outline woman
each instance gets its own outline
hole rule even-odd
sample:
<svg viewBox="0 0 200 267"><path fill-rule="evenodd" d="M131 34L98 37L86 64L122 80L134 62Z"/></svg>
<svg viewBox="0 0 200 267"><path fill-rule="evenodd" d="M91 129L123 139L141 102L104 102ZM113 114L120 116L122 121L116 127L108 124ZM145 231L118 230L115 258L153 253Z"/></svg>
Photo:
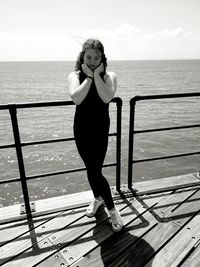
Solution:
<svg viewBox="0 0 200 267"><path fill-rule="evenodd" d="M85 214L89 217L94 216L101 205L105 202L111 221L113 231L117 232L121 230L123 226L123 223L120 215L113 202L110 187L106 179L102 173L102 168L107 149L110 120L109 115L109 103L114 96L117 85L117 79L115 73L111 72L106 72L107 62L102 43L98 40L94 39L88 39L84 44L76 62L75 71L69 74L68 81L69 92L72 99L76 106L74 121L74 133L76 145L79 153L86 167L87 171L88 180L94 195L94 199L88 207Z"/></svg>

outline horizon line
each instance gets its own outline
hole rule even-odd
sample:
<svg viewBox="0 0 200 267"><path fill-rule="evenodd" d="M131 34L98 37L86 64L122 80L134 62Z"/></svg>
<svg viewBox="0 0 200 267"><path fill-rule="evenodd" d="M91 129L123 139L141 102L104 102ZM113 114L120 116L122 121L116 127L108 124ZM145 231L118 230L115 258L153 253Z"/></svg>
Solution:
<svg viewBox="0 0 200 267"><path fill-rule="evenodd" d="M108 62L111 61L181 61L200 60L200 58L176 58L166 59L162 58L164 59L112 59L108 60ZM4 63L11 62L9 63L16 62L74 62L77 60L57 60L51 59L45 60L41 60L37 59L39 60L0 60L0 63Z"/></svg>

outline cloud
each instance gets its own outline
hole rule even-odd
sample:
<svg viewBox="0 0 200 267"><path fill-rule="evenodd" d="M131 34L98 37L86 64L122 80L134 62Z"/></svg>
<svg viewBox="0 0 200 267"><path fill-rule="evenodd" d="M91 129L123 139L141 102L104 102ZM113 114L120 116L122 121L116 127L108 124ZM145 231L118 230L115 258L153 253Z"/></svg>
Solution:
<svg viewBox="0 0 200 267"><path fill-rule="evenodd" d="M93 29L92 28L87 30L83 33L81 35L83 40L84 39L91 37L100 38L106 40L104 39L119 40L124 41L124 39L127 41L135 41L135 40L143 42L145 41L147 42L151 40L154 41L161 41L183 39L183 40L192 39L194 40L197 39L194 32L186 32L182 27L178 27L174 29L162 29L164 30L158 32L146 33L144 32L140 29L134 27L134 26L127 24L123 24L118 27L113 29L114 30Z"/></svg>
<svg viewBox="0 0 200 267"><path fill-rule="evenodd" d="M113 30L113 36L114 34L115 38L120 39L128 39L132 40L131 39L141 35L142 34L141 30L138 29L132 26L127 24L122 24L124 25L121 25L117 28Z"/></svg>
<svg viewBox="0 0 200 267"><path fill-rule="evenodd" d="M160 31L156 32L145 32L131 25L127 24L123 24L111 30L95 29L89 29L81 34L82 39L92 37L100 39L105 45L111 58L138 59L143 59L174 58L172 57L179 58L200 58L200 52L198 48L200 45L200 34L196 34L195 32L187 32L183 27L177 27L173 29L164 29Z"/></svg>
<svg viewBox="0 0 200 267"><path fill-rule="evenodd" d="M181 27L177 27L177 28L169 30L170 29L165 29L159 32L156 32L144 34L141 37L141 41L144 42L154 41L155 42L171 42L179 40L185 41L190 40L196 41L194 40L199 38L196 38L194 33L192 32L187 32Z"/></svg>
<svg viewBox="0 0 200 267"><path fill-rule="evenodd" d="M7 60L50 60L48 59L57 60L65 60L66 58L71 56L71 60L75 55L73 52L76 45L70 36L59 34L61 35L51 35L29 34L18 34L6 33L0 32L0 61Z"/></svg>
<svg viewBox="0 0 200 267"><path fill-rule="evenodd" d="M79 52L84 41L88 38L97 38L101 40L105 46L106 54L109 59L145 59L180 58L200 58L200 33L190 32L181 27L177 27L173 29L165 29L155 32L145 32L141 29L137 28L132 25L126 24L122 24L115 28L111 29L92 28L80 33L73 33L52 35L48 34L16 34L0 32L0 61L7 60L75 60Z"/></svg>

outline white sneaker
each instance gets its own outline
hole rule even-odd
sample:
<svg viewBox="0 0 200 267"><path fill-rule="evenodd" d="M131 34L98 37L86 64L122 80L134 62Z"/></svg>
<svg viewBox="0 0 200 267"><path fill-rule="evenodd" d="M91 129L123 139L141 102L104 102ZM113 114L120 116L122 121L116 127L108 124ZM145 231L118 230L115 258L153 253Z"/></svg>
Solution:
<svg viewBox="0 0 200 267"><path fill-rule="evenodd" d="M121 231L121 230L123 227L123 222L119 212L115 207L114 210L110 211L109 212L111 222L112 226L112 230L115 232L117 232Z"/></svg>
<svg viewBox="0 0 200 267"><path fill-rule="evenodd" d="M90 204L87 208L86 210L86 214L88 217L92 217L95 216L96 213L98 209L102 204L103 206L104 201L103 200L99 200L95 198Z"/></svg>

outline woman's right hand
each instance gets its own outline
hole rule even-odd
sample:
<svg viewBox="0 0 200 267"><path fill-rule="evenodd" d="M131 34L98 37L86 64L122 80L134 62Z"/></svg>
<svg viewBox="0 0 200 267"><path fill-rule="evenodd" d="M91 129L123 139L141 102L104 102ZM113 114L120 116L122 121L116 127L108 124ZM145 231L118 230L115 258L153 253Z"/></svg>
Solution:
<svg viewBox="0 0 200 267"><path fill-rule="evenodd" d="M81 65L83 72L87 75L85 76L89 76L93 78L94 73L93 72L86 64L82 64L82 67Z"/></svg>

